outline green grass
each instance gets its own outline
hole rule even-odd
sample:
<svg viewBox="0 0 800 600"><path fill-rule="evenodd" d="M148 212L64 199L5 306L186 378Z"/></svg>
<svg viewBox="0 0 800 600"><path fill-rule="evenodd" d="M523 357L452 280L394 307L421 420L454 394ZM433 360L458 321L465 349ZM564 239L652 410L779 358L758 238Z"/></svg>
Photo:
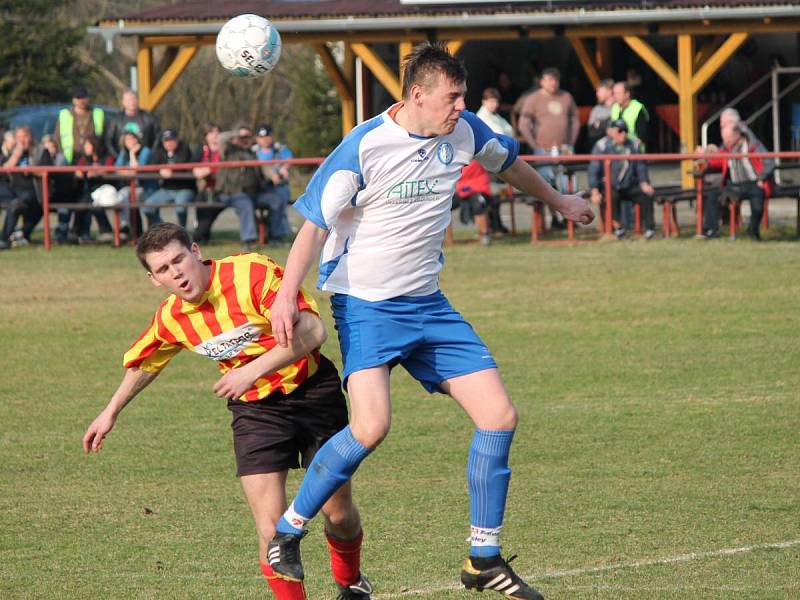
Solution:
<svg viewBox="0 0 800 600"><path fill-rule="evenodd" d="M503 539L506 550L521 556L513 565L552 598L798 598L800 545L723 555L716 550L800 540L799 349L797 341L800 255L794 243L665 241L532 247L524 243L499 243L487 248L461 244L449 249L441 284L455 306L473 323L495 354L522 418L511 457L513 475ZM256 563L256 536L234 470L227 410L210 392L216 377L214 364L187 353L180 355L155 384L127 407L100 455L85 457L79 447L83 431L119 383L122 353L147 322L161 295L148 283L130 251L98 247L16 250L0 255L0 365L0 598L261 598L268 596ZM403 590L429 590L413 598L451 599L472 597L454 586L467 546L468 502L463 470L472 427L451 400L427 394L403 371L393 374L394 425L389 438L358 472L354 486L365 524L364 566L383 598L396 598ZM336 596L318 522L304 544L309 596L315 600ZM231 244L208 247L207 255L220 256L238 250ZM713 553L677 562L647 562L691 553ZM324 350L339 362L338 348L332 340Z"/></svg>

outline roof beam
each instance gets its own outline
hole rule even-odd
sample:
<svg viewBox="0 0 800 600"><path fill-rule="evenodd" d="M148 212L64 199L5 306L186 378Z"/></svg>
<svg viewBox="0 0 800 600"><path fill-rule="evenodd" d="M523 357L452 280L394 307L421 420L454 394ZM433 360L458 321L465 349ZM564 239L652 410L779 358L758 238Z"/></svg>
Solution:
<svg viewBox="0 0 800 600"><path fill-rule="evenodd" d="M636 36L624 36L623 39L670 87L678 94L679 88L678 74L674 70L647 42Z"/></svg>
<svg viewBox="0 0 800 600"><path fill-rule="evenodd" d="M568 38L574 49L585 72L593 87L597 88L600 81L600 75L593 61L590 56L582 39L578 38L570 37Z"/></svg>
<svg viewBox="0 0 800 600"><path fill-rule="evenodd" d="M691 87L693 95L700 91L747 39L749 34L746 32L738 32L730 35L723 43L696 71L692 77Z"/></svg>
<svg viewBox="0 0 800 600"><path fill-rule="evenodd" d="M359 43L352 43L351 47L353 51L369 69L378 80L396 101L400 100L402 96L402 90L398 76L394 73L376 53L367 45Z"/></svg>

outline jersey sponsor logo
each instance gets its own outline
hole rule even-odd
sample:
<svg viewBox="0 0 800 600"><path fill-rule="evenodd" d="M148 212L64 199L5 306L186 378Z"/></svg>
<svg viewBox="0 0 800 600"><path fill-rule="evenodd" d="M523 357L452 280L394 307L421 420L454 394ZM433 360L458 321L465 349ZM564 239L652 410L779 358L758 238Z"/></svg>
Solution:
<svg viewBox="0 0 800 600"><path fill-rule="evenodd" d="M262 332L259 327L251 323L246 323L194 346L193 350L199 354L205 355L213 360L219 361L231 359L241 352L247 346L259 338Z"/></svg>
<svg viewBox="0 0 800 600"><path fill-rule="evenodd" d="M412 159L411 162L416 163L420 163L425 161L429 158L427 152L426 148L421 148L417 150L417 157Z"/></svg>
<svg viewBox="0 0 800 600"><path fill-rule="evenodd" d="M405 180L392 184L386 194L386 198L390 203L401 204L434 199L438 194L436 187L439 181L439 178L430 180L426 179L417 179Z"/></svg>
<svg viewBox="0 0 800 600"><path fill-rule="evenodd" d="M441 142L437 148L437 157L441 163L445 165L449 165L452 161L454 157L454 149L452 145L448 142Z"/></svg>

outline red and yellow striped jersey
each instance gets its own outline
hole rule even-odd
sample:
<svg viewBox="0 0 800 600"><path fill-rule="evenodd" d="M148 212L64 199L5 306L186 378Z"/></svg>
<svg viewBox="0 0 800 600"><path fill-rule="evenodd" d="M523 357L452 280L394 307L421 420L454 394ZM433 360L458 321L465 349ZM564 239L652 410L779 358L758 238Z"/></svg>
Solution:
<svg viewBox="0 0 800 600"><path fill-rule="evenodd" d="M274 261L262 255L249 253L206 262L211 268L208 288L197 303L189 303L172 294L162 303L150 324L125 354L123 360L125 368L137 368L150 372L159 372L183 347L217 361L222 373L248 363L276 345L269 318L271 306L283 276L282 270ZM288 395L318 370L320 357L318 348L281 370L258 379L247 393L239 398L243 401L253 401L265 398L276 390ZM298 308L319 314L315 301L308 293L301 289L297 296Z"/></svg>

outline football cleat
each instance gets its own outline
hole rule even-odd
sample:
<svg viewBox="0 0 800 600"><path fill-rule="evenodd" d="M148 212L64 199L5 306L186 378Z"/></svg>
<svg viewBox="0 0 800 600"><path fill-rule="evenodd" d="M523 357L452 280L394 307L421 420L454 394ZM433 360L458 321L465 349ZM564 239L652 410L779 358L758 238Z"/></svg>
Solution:
<svg viewBox="0 0 800 600"><path fill-rule="evenodd" d="M308 532L304 530L302 534L298 535L277 532L268 545L267 552L267 556L268 562L275 574L280 577L287 580L301 582L304 578L304 573L301 560L300 547L300 541Z"/></svg>
<svg viewBox="0 0 800 600"><path fill-rule="evenodd" d="M498 565L484 569L478 569L474 567L471 558L467 559L461 572L461 581L467 589L474 589L480 592L484 590L493 590L503 594L507 597L522 600L544 600L543 596L534 588L525 583L513 570L508 564L516 558L515 555L506 560L498 557Z"/></svg>
<svg viewBox="0 0 800 600"><path fill-rule="evenodd" d="M366 577L360 574L358 581L346 587L340 587L340 594L337 598L337 600L371 600L371 595L373 591L373 587Z"/></svg>

